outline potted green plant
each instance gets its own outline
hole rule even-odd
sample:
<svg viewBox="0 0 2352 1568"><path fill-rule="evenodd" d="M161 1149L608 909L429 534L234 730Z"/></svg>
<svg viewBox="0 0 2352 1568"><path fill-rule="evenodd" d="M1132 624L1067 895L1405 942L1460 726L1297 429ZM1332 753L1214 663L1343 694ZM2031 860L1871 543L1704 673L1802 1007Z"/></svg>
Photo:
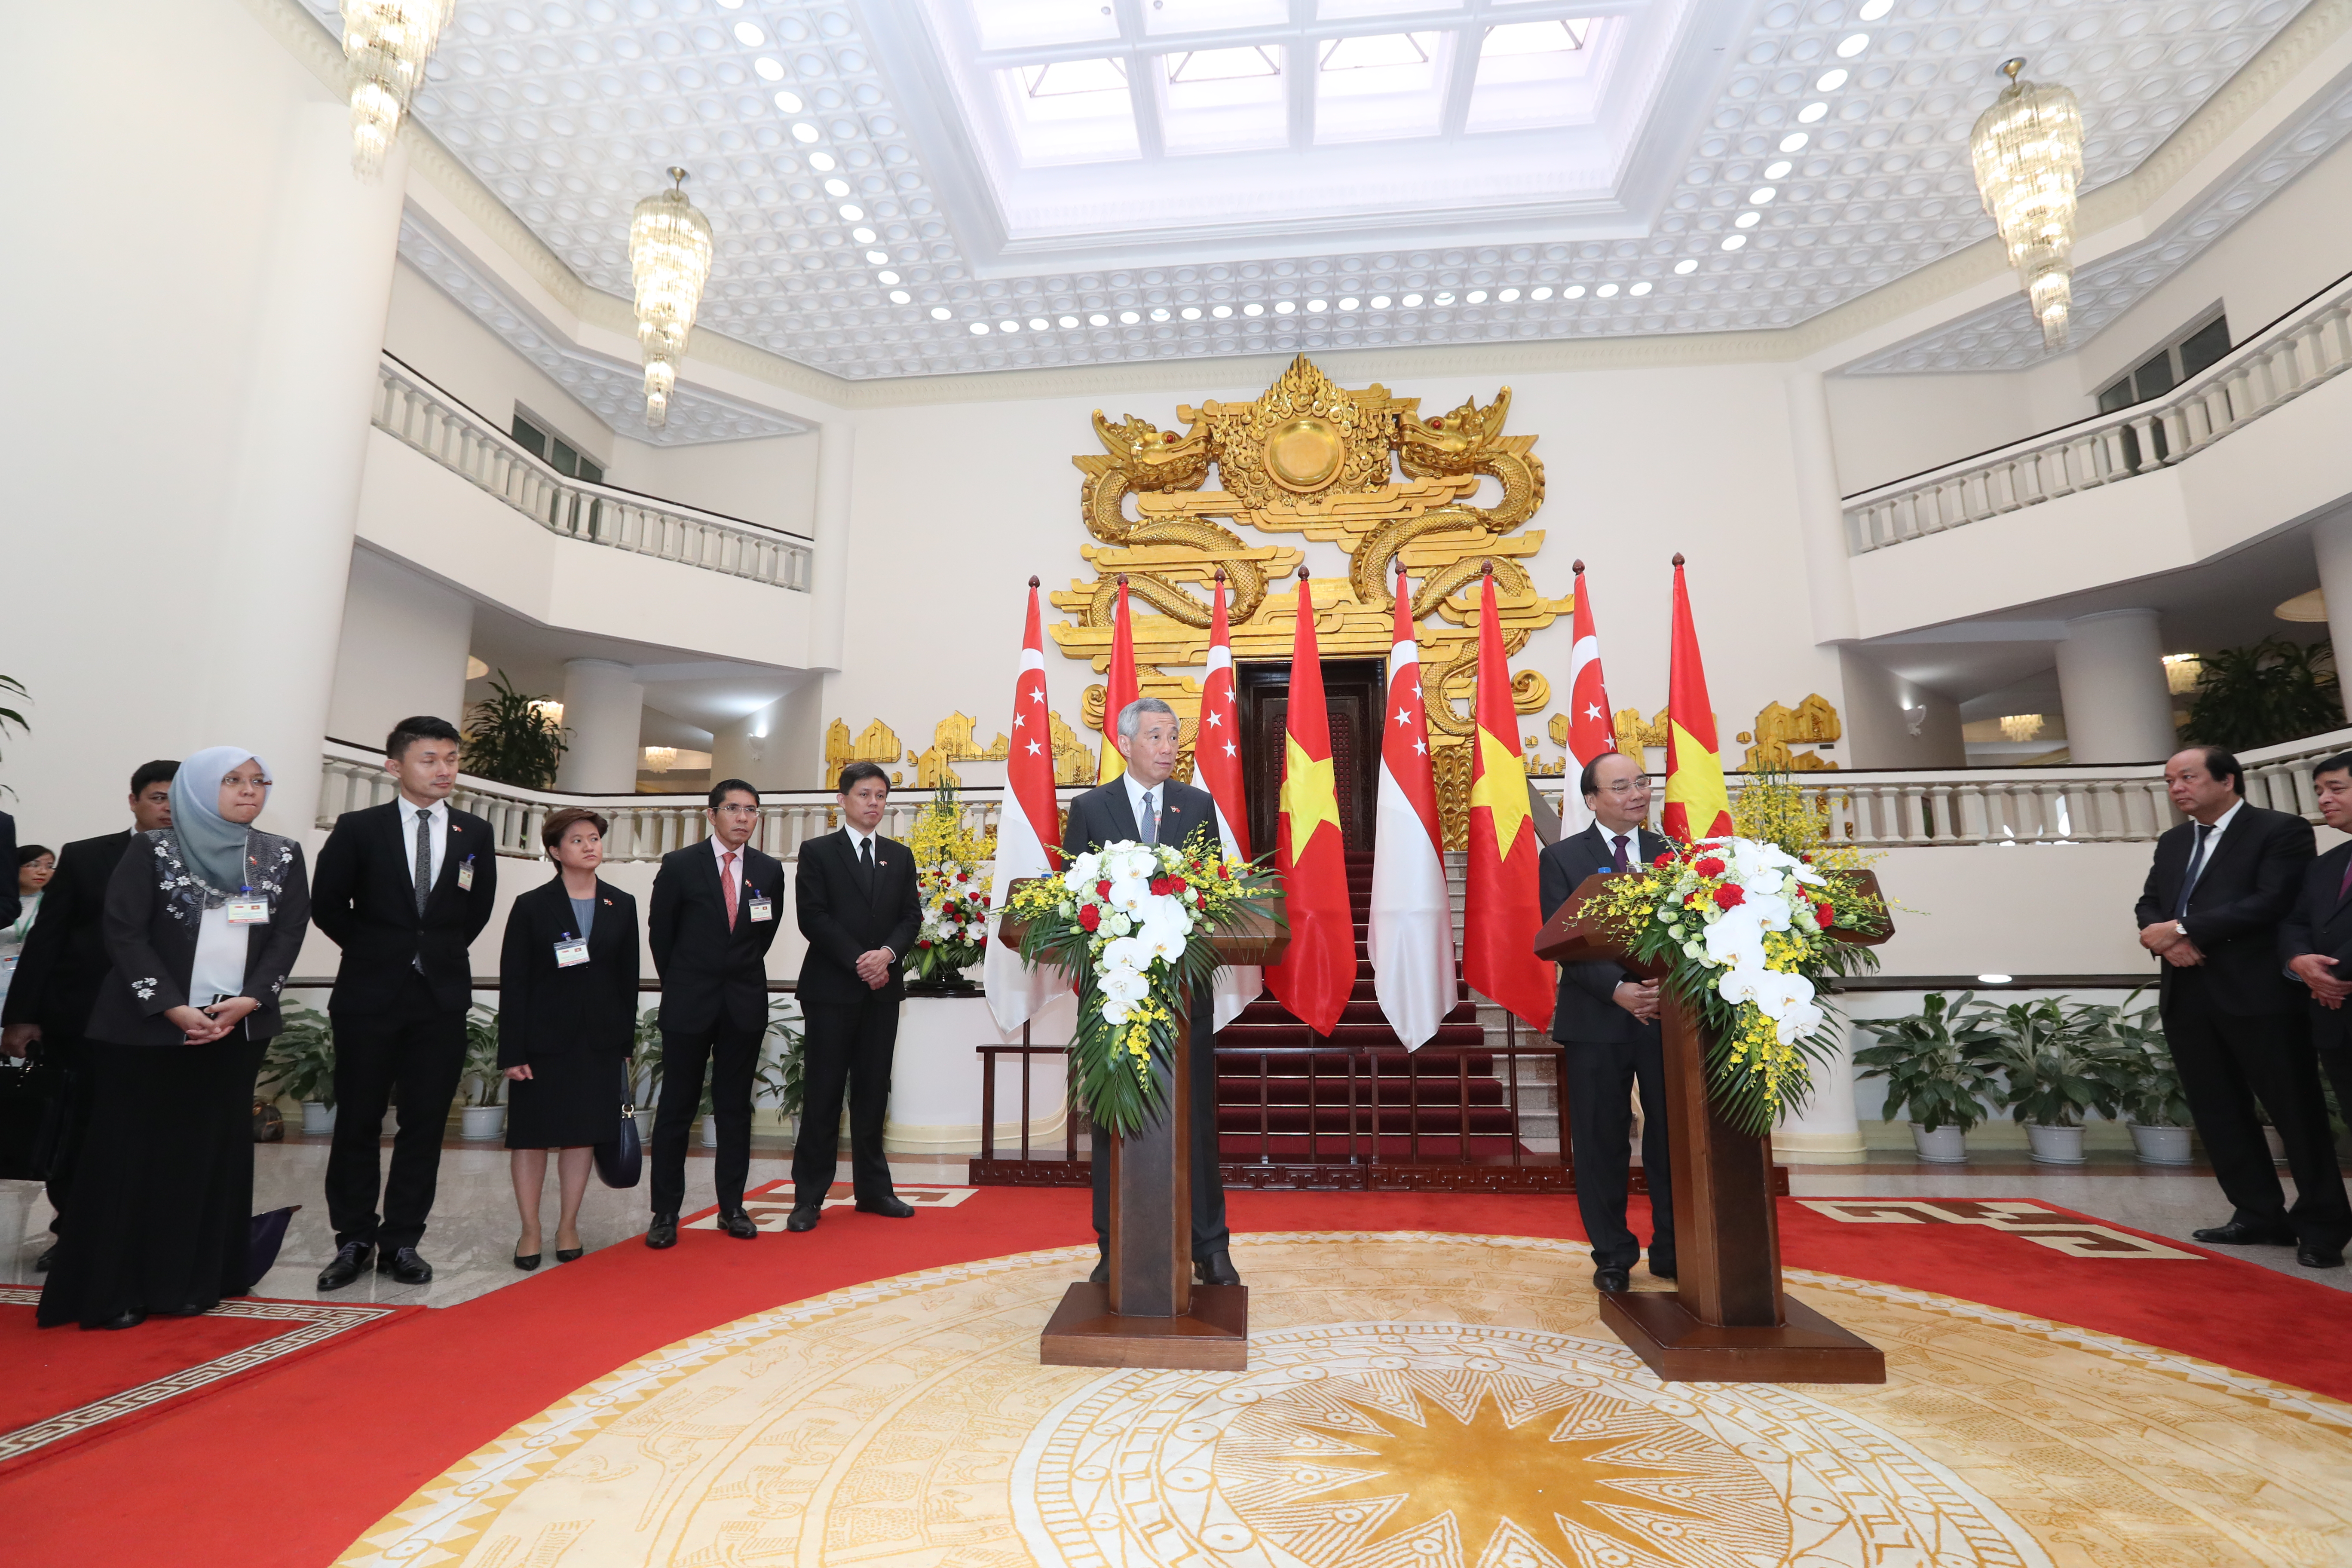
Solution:
<svg viewBox="0 0 2352 1568"><path fill-rule="evenodd" d="M2088 1005L2062 1005L2055 998L1997 1007L1980 1004L1970 1022L1995 1037L1985 1062L2001 1072L2004 1083L1999 1104L2025 1127L2032 1158L2039 1163L2083 1164L2083 1117L2089 1110L2113 1119L2140 1068L2104 1030L2099 1008Z"/></svg>
<svg viewBox="0 0 2352 1568"><path fill-rule="evenodd" d="M548 711L550 698L519 692L500 669L491 679L491 696L471 706L465 735L464 763L467 771L478 776L526 788L544 790L552 788L562 756L569 748L566 729Z"/></svg>
<svg viewBox="0 0 2352 1568"><path fill-rule="evenodd" d="M257 1087L267 1099L293 1098L302 1108L301 1131L307 1135L331 1135L335 1124L334 1052L331 1018L298 1001L288 1000L281 1005L281 1029L267 1048Z"/></svg>
<svg viewBox="0 0 2352 1568"><path fill-rule="evenodd" d="M633 1081L631 1088L642 1140L651 1138L663 1078L663 1037L659 1024L660 1008L656 1005L642 1009L635 1025L632 1060Z"/></svg>
<svg viewBox="0 0 2352 1568"><path fill-rule="evenodd" d="M2136 992L2119 1006L2096 1008L2100 1028L2119 1052L2130 1076L2121 1103L2137 1158L2145 1164L2182 1165L2191 1163L2190 1133L2191 1115L2175 1064L2158 1022L2158 1009L2153 1002L2134 1012L2132 1005L2143 993Z"/></svg>
<svg viewBox="0 0 2352 1568"><path fill-rule="evenodd" d="M1966 1161L1965 1134L1986 1117L1985 1100L1998 1084L1980 1058L1993 1038L1969 1017L1973 994L1965 992L1950 1003L1942 993L1928 993L1918 1014L1881 1019L1854 1019L1855 1026L1876 1037L1881 1043L1854 1051L1856 1064L1885 1077L1888 1110L1901 1108L1909 1120L1918 1158L1931 1163L1961 1163Z"/></svg>
<svg viewBox="0 0 2352 1568"><path fill-rule="evenodd" d="M504 1094L506 1080L499 1063L498 1023L495 1010L478 1003L468 1008L466 1017L467 1054L461 1087L464 1094L460 1134L466 1140L487 1140L502 1136L505 1113Z"/></svg>

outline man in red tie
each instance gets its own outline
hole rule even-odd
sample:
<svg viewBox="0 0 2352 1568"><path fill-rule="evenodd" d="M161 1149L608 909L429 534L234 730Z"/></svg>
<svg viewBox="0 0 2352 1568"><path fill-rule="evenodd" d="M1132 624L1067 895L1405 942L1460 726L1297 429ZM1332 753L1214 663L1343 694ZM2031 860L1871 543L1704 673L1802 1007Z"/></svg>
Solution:
<svg viewBox="0 0 2352 1568"><path fill-rule="evenodd" d="M721 1230L734 1237L751 1240L758 1232L743 1207L755 1070L768 1016L766 955L778 930L785 875L782 862L749 846L761 816L758 794L749 784L732 778L715 784L709 796L709 839L665 856L652 889L648 921L649 947L661 980L662 1089L651 1145L651 1224L645 1241L653 1248L674 1247L685 1188L684 1163L688 1136L700 1102L708 1067L718 1140L713 1173Z"/></svg>

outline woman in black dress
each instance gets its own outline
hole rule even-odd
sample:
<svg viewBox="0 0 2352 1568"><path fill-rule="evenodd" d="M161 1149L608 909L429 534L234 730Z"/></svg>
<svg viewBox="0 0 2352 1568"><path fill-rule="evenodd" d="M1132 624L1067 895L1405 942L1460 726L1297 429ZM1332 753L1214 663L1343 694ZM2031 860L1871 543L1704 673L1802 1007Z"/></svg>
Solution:
<svg viewBox="0 0 2352 1568"><path fill-rule="evenodd" d="M539 1267L541 1250L541 1206L549 1149L559 1150L561 1206L556 1240L557 1261L571 1262L583 1253L576 1224L596 1144L613 1139L627 1093L641 952L634 897L597 879L606 818L573 806L550 814L541 838L559 871L555 879L517 899L507 918L500 966L499 1064L509 1082L506 1140L522 1228L513 1262L525 1271Z"/></svg>
<svg viewBox="0 0 2352 1568"><path fill-rule="evenodd" d="M79 1051L91 1079L91 1104L59 1243L37 1310L38 1324L124 1329L153 1314L195 1315L248 1291L253 1152L251 1104L265 1043L280 1030L279 994L302 944L310 906L302 849L291 840L251 828L269 794L267 766L244 748L205 749L183 763L171 785L173 826L134 835L109 883L101 923L110 963Z"/></svg>

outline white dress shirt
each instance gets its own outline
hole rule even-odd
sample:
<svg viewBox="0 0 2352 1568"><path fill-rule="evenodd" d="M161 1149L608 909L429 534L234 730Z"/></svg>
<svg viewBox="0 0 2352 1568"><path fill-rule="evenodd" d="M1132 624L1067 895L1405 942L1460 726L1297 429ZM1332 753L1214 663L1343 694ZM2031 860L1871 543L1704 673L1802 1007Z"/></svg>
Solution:
<svg viewBox="0 0 2352 1568"><path fill-rule="evenodd" d="M748 841L742 847L731 849L714 834L709 840L721 878L722 889L731 879L739 906L744 897L746 859L749 852ZM734 857L731 870L728 857Z"/></svg>
<svg viewBox="0 0 2352 1568"><path fill-rule="evenodd" d="M215 995L235 996L242 993L249 948L248 927L230 924L226 905L203 910L187 992L190 1005L201 1007L211 1004Z"/></svg>
<svg viewBox="0 0 2352 1568"><path fill-rule="evenodd" d="M1130 814L1139 832L1143 829L1145 814L1143 797L1147 792L1152 795L1155 808L1160 816L1164 816L1167 805L1167 789L1172 779L1164 780L1148 789L1138 781L1131 771L1121 774L1122 782L1126 784ZM1155 821L1153 843L1160 842Z"/></svg>
<svg viewBox="0 0 2352 1568"><path fill-rule="evenodd" d="M2196 873L2183 890L2183 898L2190 893L2210 865L2222 837L2232 820L2244 807L2246 803L2242 797L2201 833L2205 853L2195 868ZM2197 840L2193 835L2191 844L2191 857L2196 857Z"/></svg>
<svg viewBox="0 0 2352 1568"><path fill-rule="evenodd" d="M446 854L448 823L448 809L445 799L422 807L403 795L398 797L402 835L402 856L404 863L409 868L412 886L414 879L417 820L422 817L430 824L430 860L427 875L427 886L436 886Z"/></svg>

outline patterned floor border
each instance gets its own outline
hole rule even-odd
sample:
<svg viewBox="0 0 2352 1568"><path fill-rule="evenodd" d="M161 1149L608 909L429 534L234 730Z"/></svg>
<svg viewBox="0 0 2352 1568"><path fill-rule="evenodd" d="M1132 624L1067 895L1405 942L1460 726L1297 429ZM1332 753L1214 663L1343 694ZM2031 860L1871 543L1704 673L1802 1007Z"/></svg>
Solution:
<svg viewBox="0 0 2352 1568"><path fill-rule="evenodd" d="M288 1331L205 1362L0 1435L0 1468L43 1457L102 1433L99 1428L150 1413L165 1403L212 1389L264 1366L317 1348L336 1336L415 1309L395 1306L242 1300L224 1301L206 1315L287 1322ZM37 1287L0 1286L0 1306L37 1307L42 1291Z"/></svg>
<svg viewBox="0 0 2352 1568"><path fill-rule="evenodd" d="M337 1560L337 1568L430 1564L457 1559L497 1518L509 1499L598 1432L709 1363L835 1315L915 1291L1058 1263L1091 1265L1097 1248L1089 1244L1019 1254L888 1278L757 1313L668 1345L592 1383L502 1435L414 1494ZM2352 1435L2352 1404L2154 1345L1935 1292L1790 1268L1783 1275L1786 1284L1901 1305L2043 1339L2234 1395L2345 1435ZM1267 1232L1236 1238L1237 1248L1251 1245L1352 1245L1401 1241L1478 1245L1583 1258L1586 1245L1546 1238L1439 1232Z"/></svg>

